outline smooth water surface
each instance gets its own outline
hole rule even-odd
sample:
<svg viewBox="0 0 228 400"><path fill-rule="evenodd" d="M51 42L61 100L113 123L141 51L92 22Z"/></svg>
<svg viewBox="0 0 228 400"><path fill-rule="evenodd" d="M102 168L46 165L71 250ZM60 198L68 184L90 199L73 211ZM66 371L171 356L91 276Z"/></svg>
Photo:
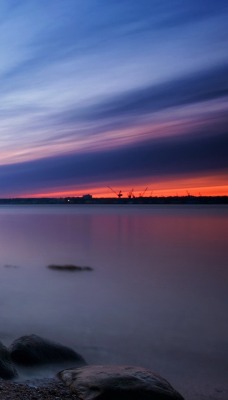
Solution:
<svg viewBox="0 0 228 400"><path fill-rule="evenodd" d="M209 385L213 391L225 384L228 373L228 216L228 207L224 206L73 206L0 206L0 340L6 344L23 334L36 333L73 347L83 355L89 363L109 363L134 364L152 368L174 382L201 385ZM86 265L94 268L93 272L65 272L49 270L46 266L52 263Z"/></svg>

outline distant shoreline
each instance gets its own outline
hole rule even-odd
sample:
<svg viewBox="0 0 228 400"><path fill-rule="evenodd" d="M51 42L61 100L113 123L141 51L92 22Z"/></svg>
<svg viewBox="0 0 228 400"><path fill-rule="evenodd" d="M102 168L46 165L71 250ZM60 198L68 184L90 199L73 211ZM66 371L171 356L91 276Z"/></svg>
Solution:
<svg viewBox="0 0 228 400"><path fill-rule="evenodd" d="M94 198L90 195L87 195L80 197L48 198L0 198L0 205L67 205L75 204L96 205L148 205L165 204L167 205L172 204L176 205L193 204L205 205L209 204L213 205L223 205L228 204L228 196L190 196L192 195L184 196L156 197L146 197L124 198L126 197L118 198L113 197L107 198Z"/></svg>

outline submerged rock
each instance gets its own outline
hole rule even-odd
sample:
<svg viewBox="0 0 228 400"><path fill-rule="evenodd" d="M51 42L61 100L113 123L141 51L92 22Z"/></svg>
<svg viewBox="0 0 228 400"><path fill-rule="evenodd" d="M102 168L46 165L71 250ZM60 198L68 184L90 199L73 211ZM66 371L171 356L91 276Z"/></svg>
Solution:
<svg viewBox="0 0 228 400"><path fill-rule="evenodd" d="M7 348L0 342L0 378L7 379L11 379L16 377L17 376L17 372L14 366L9 352Z"/></svg>
<svg viewBox="0 0 228 400"><path fill-rule="evenodd" d="M52 264L50 266L49 264L47 268L54 270L63 271L91 271L93 270L92 267L86 266L79 266L68 264L64 265L60 265Z"/></svg>
<svg viewBox="0 0 228 400"><path fill-rule="evenodd" d="M80 400L153 400L183 400L183 398L165 379L145 368L129 366L98 366L94 365L75 369L70 369L59 372L58 376L66 385L70 387L73 392L77 394Z"/></svg>
<svg viewBox="0 0 228 400"><path fill-rule="evenodd" d="M82 356L71 349L67 347L62 345L42 338L36 335L32 334L33 335L23 336L15 340L11 345L9 350L13 361L18 364L26 366L38 366L44 364L63 363L68 362L72 362L76 366L81 366L86 364L86 363Z"/></svg>

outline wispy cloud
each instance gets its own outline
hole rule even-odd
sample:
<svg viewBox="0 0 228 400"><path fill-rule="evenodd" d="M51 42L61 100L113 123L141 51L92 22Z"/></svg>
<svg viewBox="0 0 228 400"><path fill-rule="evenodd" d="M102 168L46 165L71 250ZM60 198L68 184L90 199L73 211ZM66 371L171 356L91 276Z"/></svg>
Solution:
<svg viewBox="0 0 228 400"><path fill-rule="evenodd" d="M52 1L2 0L0 6L0 38L1 54L0 77L0 161L3 186L17 193L23 188L38 190L50 174L49 186L59 185L69 181L76 158L85 166L83 180L90 182L96 179L100 182L106 180L106 173L109 169L105 164L106 157L112 160L119 154L120 159L130 160L126 165L120 163L128 176L132 175L141 177L154 171L172 171L172 160L168 149L172 148L176 158L181 160L186 136L190 147L191 134L195 142L202 137L209 150L213 135L217 144L219 138L224 141L221 131L227 110L228 86L227 79L228 67L227 52L228 34L226 29L228 10L227 0L207 0L203 2L183 0L163 1L157 0L134 2L127 0L80 0ZM54 173L42 174L43 170L51 168L53 159L61 168L58 176L65 177L58 180ZM157 166L147 162L148 168L143 169L143 151L147 160L147 148ZM141 155L139 163L134 164L127 154L133 154L137 146ZM113 160L110 165L109 178L119 172ZM196 164L200 168L200 163L189 162L187 167L194 173ZM182 150L176 153L178 139ZM204 165L211 170L208 158ZM217 161L220 166L220 155L218 151ZM216 168L215 162L211 160L211 165ZM168 153L164 161L162 155Z"/></svg>
<svg viewBox="0 0 228 400"><path fill-rule="evenodd" d="M210 100L228 96L228 64L225 64L183 76L177 79L171 80L157 85L153 84L128 91L96 103L90 107L86 107L82 108L78 107L74 110L69 111L62 115L63 122L69 122L80 120L79 118L95 120L119 117L127 115L128 116L143 115L186 104L186 105Z"/></svg>

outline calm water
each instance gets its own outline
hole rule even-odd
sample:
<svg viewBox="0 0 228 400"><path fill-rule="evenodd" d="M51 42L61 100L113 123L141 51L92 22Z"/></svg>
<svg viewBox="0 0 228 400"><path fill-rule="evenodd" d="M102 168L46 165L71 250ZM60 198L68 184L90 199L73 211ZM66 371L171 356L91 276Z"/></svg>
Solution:
<svg viewBox="0 0 228 400"><path fill-rule="evenodd" d="M193 384L198 388L209 384L210 390L218 389L226 384L228 373L228 207L223 206L69 206L0 206L0 340L7 344L20 335L34 333L59 341L73 347L83 355L89 363L124 363L140 365L156 370L173 382L184 385ZM88 265L95 269L91 272L61 272L48 270L46 266L50 263Z"/></svg>

